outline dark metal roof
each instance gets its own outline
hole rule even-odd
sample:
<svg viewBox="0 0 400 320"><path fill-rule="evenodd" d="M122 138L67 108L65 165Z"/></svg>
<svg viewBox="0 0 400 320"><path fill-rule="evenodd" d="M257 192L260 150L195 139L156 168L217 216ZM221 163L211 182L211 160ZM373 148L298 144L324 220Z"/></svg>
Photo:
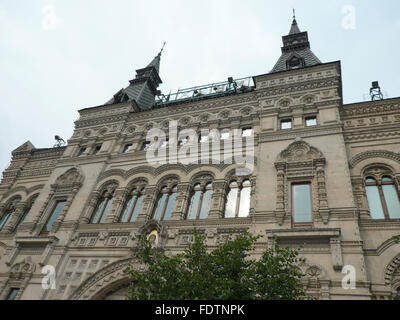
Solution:
<svg viewBox="0 0 400 320"><path fill-rule="evenodd" d="M136 76L134 80L130 80L130 85L118 91L105 105L115 104L118 103L135 101L141 110L151 109L155 102L155 97L157 93L157 88L162 81L159 75L161 52L144 68L136 70Z"/></svg>
<svg viewBox="0 0 400 320"><path fill-rule="evenodd" d="M303 67L321 64L321 62L311 50L307 32L301 32L299 28L295 19L294 18L288 35L282 37L283 43L282 52L281 56L271 71L271 73L282 71L290 70L289 63L291 59L298 59L300 63L299 67Z"/></svg>

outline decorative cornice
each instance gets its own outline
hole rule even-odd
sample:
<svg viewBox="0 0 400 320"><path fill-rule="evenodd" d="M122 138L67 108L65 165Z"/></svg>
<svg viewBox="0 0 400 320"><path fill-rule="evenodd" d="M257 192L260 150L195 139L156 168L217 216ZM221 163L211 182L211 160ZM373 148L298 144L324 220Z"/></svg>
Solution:
<svg viewBox="0 0 400 320"><path fill-rule="evenodd" d="M369 150L371 151L366 151L358 154L355 156L349 161L350 167L354 168L356 165L364 160L371 158L384 158L400 162L400 153L397 153L385 150Z"/></svg>

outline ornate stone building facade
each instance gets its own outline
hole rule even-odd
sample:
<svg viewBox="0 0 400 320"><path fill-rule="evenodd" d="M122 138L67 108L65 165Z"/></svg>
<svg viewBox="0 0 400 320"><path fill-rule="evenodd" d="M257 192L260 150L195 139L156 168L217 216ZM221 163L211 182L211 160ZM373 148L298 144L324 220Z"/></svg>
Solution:
<svg viewBox="0 0 400 320"><path fill-rule="evenodd" d="M11 165L4 171L0 189L0 299L114 299L123 297L128 281L125 270L128 263L140 268L132 258L136 235L150 235L155 245L179 253L191 239L195 227L206 235L208 245L215 246L228 236L247 230L264 236L257 242L255 256L270 246L275 235L281 245L302 246L301 253L307 262L300 266L304 274L304 287L318 299L394 299L400 292L400 215L399 196L400 174L400 98L343 105L340 61L322 63L311 50L307 32L301 32L294 19L288 36L283 37L282 55L270 73L252 77L248 83L231 79L226 83L191 90L164 98L156 89L161 82L159 74L161 51L147 67L137 70L136 78L104 105L80 110L73 135L64 147L36 149L29 141L13 151ZM159 165L150 165L147 158L149 147L145 134L152 128L162 128L171 137L161 145L167 151L185 146L188 137L172 139L170 122L178 123L178 130L190 129L198 133L201 129L236 130L243 133L243 143L251 136L255 141L250 147L253 154L254 169L238 175L241 164L227 161L184 164L174 161ZM42 289L43 266L54 266L56 288ZM229 136L200 136L198 145L212 147L212 142L221 139L225 143L216 153L230 149L226 141L232 141ZM351 267L355 273L355 287L350 289L343 288L342 281Z"/></svg>

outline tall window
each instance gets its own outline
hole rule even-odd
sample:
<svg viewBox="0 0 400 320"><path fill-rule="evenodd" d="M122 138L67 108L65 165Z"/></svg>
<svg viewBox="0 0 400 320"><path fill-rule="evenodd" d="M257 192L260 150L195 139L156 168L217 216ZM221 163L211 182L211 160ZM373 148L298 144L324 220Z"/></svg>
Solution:
<svg viewBox="0 0 400 320"><path fill-rule="evenodd" d="M225 218L246 217L249 215L250 205L251 183L249 180L245 180L240 185L237 181L232 181L229 186L229 191L226 199L225 210Z"/></svg>
<svg viewBox="0 0 400 320"><path fill-rule="evenodd" d="M15 227L16 230L21 224L22 224L29 213L35 201L38 196L36 195L30 200L22 216L18 222L17 223Z"/></svg>
<svg viewBox="0 0 400 320"><path fill-rule="evenodd" d="M122 214L121 219L120 221L124 223L127 222L134 222L138 216L142 207L143 202L145 195L145 190L144 188L140 190L134 188L129 194L126 201Z"/></svg>
<svg viewBox="0 0 400 320"><path fill-rule="evenodd" d="M307 184L292 184L292 199L293 221L295 223L312 223L311 195L311 188L310 184L306 183Z"/></svg>
<svg viewBox="0 0 400 320"><path fill-rule="evenodd" d="M177 186L171 187L173 188L169 188L166 186L161 189L158 199L157 204L154 211L153 219L156 220L162 220L166 221L170 219L175 206L176 199L177 193Z"/></svg>
<svg viewBox="0 0 400 320"><path fill-rule="evenodd" d="M6 227L15 211L15 205L11 203L11 205L10 203L4 213L0 219L0 231L4 229L4 227Z"/></svg>
<svg viewBox="0 0 400 320"><path fill-rule="evenodd" d="M213 191L212 183L208 183L203 189L200 184L196 184L193 188L193 193L191 197L190 204L187 215L187 219L189 220L206 219L209 213L211 206L211 199Z"/></svg>
<svg viewBox="0 0 400 320"><path fill-rule="evenodd" d="M114 192L104 191L104 192L99 200L91 220L90 222L91 224L95 224L104 223L104 222L107 217L112 206L113 201L114 197Z"/></svg>
<svg viewBox="0 0 400 320"><path fill-rule="evenodd" d="M11 288L7 296L6 300L15 300L16 297L19 291L19 288Z"/></svg>
<svg viewBox="0 0 400 320"><path fill-rule="evenodd" d="M377 180L373 177L366 177L365 182L366 193L370 211L371 217L374 219L400 219L400 206L399 197L397 189L393 180L390 176L383 176L381 179Z"/></svg>
<svg viewBox="0 0 400 320"><path fill-rule="evenodd" d="M50 231L54 222L55 222L61 213L65 205L66 201L67 200L61 200L57 201L53 208L52 212L44 227L43 232L46 233Z"/></svg>

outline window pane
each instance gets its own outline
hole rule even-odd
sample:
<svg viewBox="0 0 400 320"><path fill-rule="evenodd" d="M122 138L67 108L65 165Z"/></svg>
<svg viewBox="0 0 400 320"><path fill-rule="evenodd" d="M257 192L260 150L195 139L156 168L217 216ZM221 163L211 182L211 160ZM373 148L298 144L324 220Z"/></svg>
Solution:
<svg viewBox="0 0 400 320"><path fill-rule="evenodd" d="M130 222L134 222L139 214L141 210L144 198L144 195L140 195L137 201L133 212L131 217Z"/></svg>
<svg viewBox="0 0 400 320"><path fill-rule="evenodd" d="M201 191L195 191L191 199L190 205L187 217L188 220L192 220L197 218L196 217L198 210Z"/></svg>
<svg viewBox="0 0 400 320"><path fill-rule="evenodd" d="M385 199L389 213L389 215L391 219L400 219L400 204L396 190L394 185L382 185L382 187Z"/></svg>
<svg viewBox="0 0 400 320"><path fill-rule="evenodd" d="M315 126L317 125L317 121L316 117L309 117L307 118L306 119L306 124L307 128L309 126Z"/></svg>
<svg viewBox="0 0 400 320"><path fill-rule="evenodd" d="M63 208L66 202L67 201L58 201L55 207L54 208L49 220L48 221L45 227L45 229L46 231L50 231L53 223L56 221L62 211Z"/></svg>
<svg viewBox="0 0 400 320"><path fill-rule="evenodd" d="M132 209L133 204L134 204L136 199L136 195L130 195L127 202L126 202L121 219L121 222L126 223L124 222L128 222L129 215Z"/></svg>
<svg viewBox="0 0 400 320"><path fill-rule="evenodd" d="M2 230L8 223L13 212L8 210L5 214L4 213L0 221L0 230Z"/></svg>
<svg viewBox="0 0 400 320"><path fill-rule="evenodd" d="M91 223L95 223L94 224L98 223L99 218L104 206L107 199L106 198L102 198L100 202L98 204L94 215L92 219Z"/></svg>
<svg viewBox="0 0 400 320"><path fill-rule="evenodd" d="M230 135L230 132L228 131L224 131L223 133L222 131L220 138L221 140L225 140L229 139Z"/></svg>
<svg viewBox="0 0 400 320"><path fill-rule="evenodd" d="M174 193L173 193L169 196L168 203L166 208L166 212L165 212L163 220L165 221L169 220L175 207L175 203L177 194L176 192Z"/></svg>
<svg viewBox="0 0 400 320"><path fill-rule="evenodd" d="M12 289L11 289L9 294L7 298L7 300L14 300L17 295L19 291L19 289L14 288Z"/></svg>
<svg viewBox="0 0 400 320"><path fill-rule="evenodd" d="M376 180L373 178L369 177L367 178L366 178L365 182L369 184L376 184Z"/></svg>
<svg viewBox="0 0 400 320"><path fill-rule="evenodd" d="M99 223L104 223L104 222L108 215L111 209L114 198L112 198L107 201L106 206L104 210L103 214Z"/></svg>
<svg viewBox="0 0 400 320"><path fill-rule="evenodd" d="M129 152L132 148L132 144L126 144L123 150L123 153L125 153Z"/></svg>
<svg viewBox="0 0 400 320"><path fill-rule="evenodd" d="M240 217L248 217L250 208L250 198L251 188L249 187L245 187L241 190L240 197L239 216Z"/></svg>
<svg viewBox="0 0 400 320"><path fill-rule="evenodd" d="M379 194L378 187L376 186L366 186L366 192L370 211L371 217L374 219L385 219L382 206Z"/></svg>
<svg viewBox="0 0 400 320"><path fill-rule="evenodd" d="M252 136L253 133L253 129L251 128L246 128L242 130L242 137L248 137Z"/></svg>
<svg viewBox="0 0 400 320"><path fill-rule="evenodd" d="M290 120L282 120L281 123L281 129L283 130L287 129L291 129L292 125L292 121Z"/></svg>
<svg viewBox="0 0 400 320"><path fill-rule="evenodd" d="M312 222L311 208L310 187L307 183L307 185L293 185L293 204L294 222L297 223L308 222Z"/></svg>
<svg viewBox="0 0 400 320"><path fill-rule="evenodd" d="M213 190L208 190L204 193L202 201L202 205L200 213L199 219L206 219L209 213L211 206L211 200L213 192Z"/></svg>
<svg viewBox="0 0 400 320"><path fill-rule="evenodd" d="M161 219L161 215L163 211L166 199L168 195L165 193L160 196L158 201L157 204L154 215L153 219L155 220L159 220Z"/></svg>
<svg viewBox="0 0 400 320"><path fill-rule="evenodd" d="M238 188L232 188L229 192L227 198L227 200L225 208L225 218L231 218L235 217L236 211L236 207L238 192Z"/></svg>
<svg viewBox="0 0 400 320"><path fill-rule="evenodd" d="M26 217L29 213L31 209L31 207L30 207L26 209L23 215L19 221L18 222L15 228L16 230L20 224L22 224Z"/></svg>

